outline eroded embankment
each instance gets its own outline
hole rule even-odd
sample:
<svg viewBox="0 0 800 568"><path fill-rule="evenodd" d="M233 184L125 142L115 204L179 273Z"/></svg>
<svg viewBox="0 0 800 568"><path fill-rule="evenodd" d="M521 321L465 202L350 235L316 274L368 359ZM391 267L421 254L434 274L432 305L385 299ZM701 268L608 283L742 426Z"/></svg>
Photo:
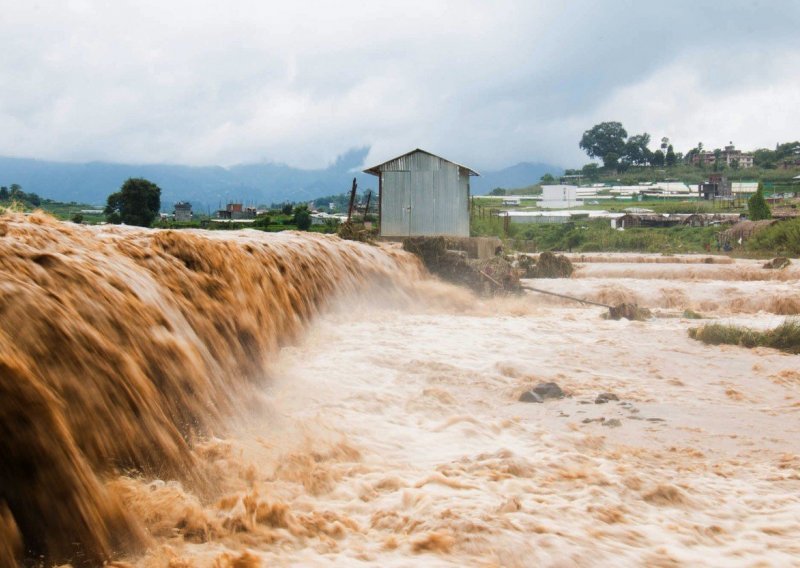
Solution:
<svg viewBox="0 0 800 568"><path fill-rule="evenodd" d="M200 495L214 493L214 484L193 450L196 441L221 427L221 419L239 409L253 386L263 379L267 362L279 346L295 340L307 321L336 296L353 291L369 280L389 289L403 280L396 273L417 274L418 265L404 255L324 236L247 232L223 233L156 231L129 228L99 229L60 223L44 214L0 216L0 456L0 556L15 566L12 554L80 564L95 565L121 551L132 551L147 543L149 537L104 482L121 473L180 480Z"/></svg>

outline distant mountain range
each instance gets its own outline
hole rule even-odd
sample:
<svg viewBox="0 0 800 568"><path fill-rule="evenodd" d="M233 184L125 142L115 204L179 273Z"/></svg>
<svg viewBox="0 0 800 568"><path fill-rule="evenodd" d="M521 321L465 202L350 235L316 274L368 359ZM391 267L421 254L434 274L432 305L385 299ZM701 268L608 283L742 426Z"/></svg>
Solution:
<svg viewBox="0 0 800 568"><path fill-rule="evenodd" d="M83 163L67 163L4 157L0 157L0 185L18 184L27 192L58 201L103 205L108 195L118 189L127 178L143 177L162 187L162 208L167 209L176 201L190 201L198 209L213 209L230 201L258 204L267 204L286 201L304 201L324 196L340 194L350 190L353 176L357 178L360 192L377 188L376 177L359 171L370 148L360 148L344 153L328 168L307 170L276 163L245 164L228 167L201 167L174 165L142 165L95 162ZM517 188L535 184L545 172L557 175L563 173L563 168L541 163L525 162L501 170L482 172L482 176L471 178L471 192L476 195L486 194L496 187Z"/></svg>

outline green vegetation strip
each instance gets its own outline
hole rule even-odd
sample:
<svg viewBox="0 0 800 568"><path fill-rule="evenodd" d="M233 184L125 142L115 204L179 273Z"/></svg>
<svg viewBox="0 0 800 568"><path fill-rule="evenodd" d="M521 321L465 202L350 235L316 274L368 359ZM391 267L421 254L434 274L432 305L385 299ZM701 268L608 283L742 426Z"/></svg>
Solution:
<svg viewBox="0 0 800 568"><path fill-rule="evenodd" d="M794 354L800 354L800 320L787 320L772 330L760 331L738 326L714 323L705 325L701 327L688 329L689 337L711 345L730 344L749 348L760 347L768 347Z"/></svg>
<svg viewBox="0 0 800 568"><path fill-rule="evenodd" d="M665 228L635 228L619 231L612 228L608 220L580 220L563 224L510 224L507 237L501 219L494 217L489 218L473 218L471 232L472 236L496 236L509 239L508 245L517 250L533 252L550 251L594 252L604 251L666 253L703 253L716 249L717 237L720 227L696 227L680 226Z"/></svg>

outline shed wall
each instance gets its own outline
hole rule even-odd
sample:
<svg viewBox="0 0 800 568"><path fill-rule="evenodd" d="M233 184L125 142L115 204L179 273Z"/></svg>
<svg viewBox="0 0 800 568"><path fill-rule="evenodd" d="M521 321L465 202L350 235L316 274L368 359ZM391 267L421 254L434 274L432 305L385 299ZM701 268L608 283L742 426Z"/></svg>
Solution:
<svg viewBox="0 0 800 568"><path fill-rule="evenodd" d="M455 164L431 155L420 152L400 157L381 166L381 236L428 236L432 235L469 236L469 212L468 208L469 172Z"/></svg>

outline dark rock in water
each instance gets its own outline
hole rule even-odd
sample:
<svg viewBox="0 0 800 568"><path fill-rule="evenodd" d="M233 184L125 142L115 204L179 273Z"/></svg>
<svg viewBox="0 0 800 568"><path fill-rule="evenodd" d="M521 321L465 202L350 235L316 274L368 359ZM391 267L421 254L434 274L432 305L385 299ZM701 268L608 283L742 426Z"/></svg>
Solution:
<svg viewBox="0 0 800 568"><path fill-rule="evenodd" d="M582 420L582 423L587 424L595 422L602 423L604 423L606 419L604 418L606 417L599 417L597 418L586 418Z"/></svg>
<svg viewBox="0 0 800 568"><path fill-rule="evenodd" d="M606 392L599 394L595 400L595 404L602 404L607 403L610 401L619 401L618 396L612 393Z"/></svg>
<svg viewBox="0 0 800 568"><path fill-rule="evenodd" d="M604 426L613 428L622 426L622 424L620 420L615 418L614 419L610 419L602 422L603 427Z"/></svg>
<svg viewBox="0 0 800 568"><path fill-rule="evenodd" d="M557 399L564 398L565 395L562 389L555 382L549 382L545 383L541 383L532 389L533 392L544 399Z"/></svg>
<svg viewBox="0 0 800 568"><path fill-rule="evenodd" d="M549 382L545 383L540 383L530 390L525 392L520 396L519 401L526 402L534 402L539 403L544 402L545 399L560 399L565 397L565 394L561 388L555 382Z"/></svg>
<svg viewBox="0 0 800 568"><path fill-rule="evenodd" d="M544 399L538 394L532 390L523 392L518 400L522 402L537 403L543 403Z"/></svg>

